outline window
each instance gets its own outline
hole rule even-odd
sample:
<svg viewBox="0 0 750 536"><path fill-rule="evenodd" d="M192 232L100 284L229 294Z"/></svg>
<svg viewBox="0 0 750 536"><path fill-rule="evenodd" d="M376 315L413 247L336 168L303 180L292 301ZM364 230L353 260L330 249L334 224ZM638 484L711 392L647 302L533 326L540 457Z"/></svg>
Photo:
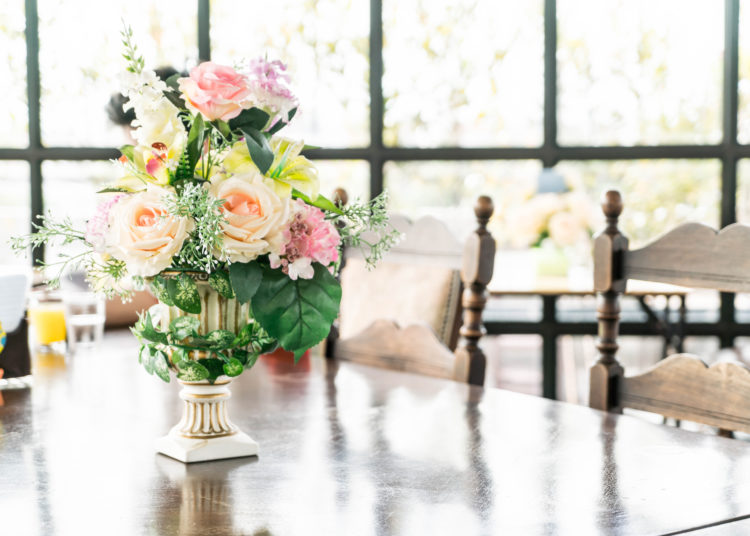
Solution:
<svg viewBox="0 0 750 536"><path fill-rule="evenodd" d="M541 169L555 166L562 175L595 197L605 185L623 189L628 210L623 222L635 243L687 218L724 226L748 214L747 160L750 156L750 0L686 0L598 2L594 0L370 0L281 0L264 4L264 18L253 16L258 4L216 0L118 0L104 4L72 0L6 0L0 7L0 49L7 60L0 63L0 117L7 118L0 132L0 183L3 187L1 239L28 229L30 219L62 203L89 182L108 178L106 160L119 156L115 147L127 140L127 132L108 121L105 111L110 96L118 91L120 17L127 18L151 67L169 65L184 71L202 60L225 61L267 53L289 62L303 106L293 134L320 148L307 151L320 165L324 193L343 185L354 198L375 195L389 186L392 206L415 215L429 212L453 218L456 206L467 209L477 192L492 194L499 211L518 192L533 189ZM731 302L722 301L722 319L734 318ZM0 263L16 262L3 241ZM81 13L85 13L86 39L75 33L82 25ZM509 230L496 228L501 242Z"/></svg>

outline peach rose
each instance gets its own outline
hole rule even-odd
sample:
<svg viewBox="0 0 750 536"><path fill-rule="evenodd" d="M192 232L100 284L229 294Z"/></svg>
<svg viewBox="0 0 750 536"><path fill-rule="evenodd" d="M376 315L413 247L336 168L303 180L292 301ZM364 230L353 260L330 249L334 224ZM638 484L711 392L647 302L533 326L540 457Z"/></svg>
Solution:
<svg viewBox="0 0 750 536"><path fill-rule="evenodd" d="M194 224L191 220L170 215L167 211L163 201L166 191L158 188L149 188L148 190L127 196L115 204L109 212L109 230L106 238L107 252L116 258L125 262L130 275L136 275L145 277L154 276L171 265L173 257L179 252Z"/></svg>
<svg viewBox="0 0 750 536"><path fill-rule="evenodd" d="M180 90L185 97L187 106L194 111L199 112L209 121L220 119L227 121L238 116L243 108L243 103L251 93L247 78L230 67L219 65L212 62L205 62L191 69L189 78L182 78L178 80Z"/></svg>
<svg viewBox="0 0 750 536"><path fill-rule="evenodd" d="M255 259L260 255L280 251L284 241L283 231L289 218L289 200L280 198L274 191L263 183L263 178L258 172L249 172L212 184L211 193L218 199L224 199L222 207L226 221L222 226L224 233L223 239L224 251L230 262L247 262Z"/></svg>

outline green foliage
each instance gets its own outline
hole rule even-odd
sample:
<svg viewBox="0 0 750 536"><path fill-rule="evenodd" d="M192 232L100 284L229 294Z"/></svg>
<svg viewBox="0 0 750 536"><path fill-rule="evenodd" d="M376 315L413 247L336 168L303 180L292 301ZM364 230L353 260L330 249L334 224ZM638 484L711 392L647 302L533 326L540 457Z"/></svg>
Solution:
<svg viewBox="0 0 750 536"><path fill-rule="evenodd" d="M182 316L174 319L169 326L169 331L173 341L179 341L195 335L200 325L199 319L189 316Z"/></svg>
<svg viewBox="0 0 750 536"><path fill-rule="evenodd" d="M390 226L387 208L388 201L387 192L383 192L367 204L355 203L341 208L341 214L335 214L332 219L336 223L343 242L351 247L356 247L361 250L368 267L373 268L388 250L400 240L401 233ZM374 235L375 239L370 239L369 235Z"/></svg>
<svg viewBox="0 0 750 536"><path fill-rule="evenodd" d="M254 107L252 108L243 110L237 117L229 120L228 125L230 129L234 131L248 128L260 131L264 129L270 118L268 113L260 109Z"/></svg>
<svg viewBox="0 0 750 536"><path fill-rule="evenodd" d="M244 369L243 364L239 360L235 358L231 358L228 362L223 364L223 372L228 376L232 377L240 375Z"/></svg>
<svg viewBox="0 0 750 536"><path fill-rule="evenodd" d="M151 281L149 286L151 291L156 298L161 302L169 306L175 306L174 302L170 296L167 287L167 281L164 277L160 276L155 276Z"/></svg>
<svg viewBox="0 0 750 536"><path fill-rule="evenodd" d="M221 349L231 348L235 339L234 333L220 329L212 331L206 335L205 339L206 339L212 348Z"/></svg>
<svg viewBox="0 0 750 536"><path fill-rule="evenodd" d="M149 311L148 310L143 314L139 315L139 318L135 325L130 329L141 342L146 341L153 343L166 344L168 343L167 334L158 330L153 326L153 322Z"/></svg>
<svg viewBox="0 0 750 536"><path fill-rule="evenodd" d="M183 381L194 382L201 381L209 378L210 374L209 370L202 364L196 361L185 360L187 361L181 361L176 364L178 371L177 378Z"/></svg>
<svg viewBox="0 0 750 536"><path fill-rule="evenodd" d="M257 129L247 126L241 126L239 130L245 135L245 141L251 158L261 174L265 175L273 162L274 155L272 150L265 135Z"/></svg>
<svg viewBox="0 0 750 536"><path fill-rule="evenodd" d="M188 163L190 174L192 175L199 160L203 149L205 130L205 123L201 114L196 114L189 132L187 140L186 150L188 158Z"/></svg>
<svg viewBox="0 0 750 536"><path fill-rule="evenodd" d="M123 27L121 31L122 43L124 47L123 57L128 63L126 70L132 73L140 74L144 68L145 64L143 57L139 55L136 45L132 42L133 33L132 28L123 21Z"/></svg>
<svg viewBox="0 0 750 536"><path fill-rule="evenodd" d="M263 273L259 264L255 260L247 263L232 263L229 267L229 276L231 281L231 285L237 298L240 303L246 303L250 301L260 285Z"/></svg>
<svg viewBox="0 0 750 536"><path fill-rule="evenodd" d="M314 263L314 278L292 280L280 270L263 267L263 279L252 300L253 311L256 319L269 335L277 339L283 348L294 353L297 360L308 349L318 343L329 333L331 325L337 316L341 295L341 287L334 277L320 263Z"/></svg>
<svg viewBox="0 0 750 536"><path fill-rule="evenodd" d="M211 273L209 277L209 285L225 299L231 299L235 297L235 295L230 282L230 276L226 271L220 270Z"/></svg>
<svg viewBox="0 0 750 536"><path fill-rule="evenodd" d="M200 296L196 284L191 277L185 274L180 274L179 276L168 279L167 284L167 291L174 304L182 310L189 313L198 314L201 312L201 307Z"/></svg>
<svg viewBox="0 0 750 536"><path fill-rule="evenodd" d="M134 146L132 145L124 145L119 148L119 150L123 156L125 156L128 160L132 162L134 159Z"/></svg>
<svg viewBox="0 0 750 536"><path fill-rule="evenodd" d="M286 126L292 119L296 113L297 109L296 107L289 111L288 116L287 123L280 120L278 121L267 131L269 135L273 135Z"/></svg>
<svg viewBox="0 0 750 536"><path fill-rule="evenodd" d="M334 203L323 195L319 195L314 201L298 190L294 189L292 193L293 198L300 199L306 203L321 209L322 210L330 213L334 213L342 216L344 215L344 211Z"/></svg>
<svg viewBox="0 0 750 536"><path fill-rule="evenodd" d="M177 265L184 268L210 273L219 266L221 262L213 255L218 253L217 257L221 257L223 252L222 225L225 219L220 209L224 201L213 198L201 182L186 181L179 189L179 195L169 195L164 198L166 207L169 213L181 217L188 217L193 219L195 226L176 257Z"/></svg>

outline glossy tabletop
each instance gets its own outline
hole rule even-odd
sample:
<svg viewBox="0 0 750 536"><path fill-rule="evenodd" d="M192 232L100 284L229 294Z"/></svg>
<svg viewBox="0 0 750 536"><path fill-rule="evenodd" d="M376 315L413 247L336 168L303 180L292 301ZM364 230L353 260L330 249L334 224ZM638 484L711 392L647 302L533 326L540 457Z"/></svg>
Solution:
<svg viewBox="0 0 750 536"><path fill-rule="evenodd" d="M136 362L136 343L128 333L108 333L99 353L75 355L65 369L41 368L31 390L3 391L0 409L0 535L306 534L345 535L394 534L643 535L672 533L750 515L750 444L651 424L634 417L609 415L586 408L498 390L484 390L453 382L311 358L294 367L282 358L265 358L232 384L231 417L261 445L259 457L186 465L154 453L153 441L177 422L180 410L176 382L167 385L145 373ZM706 534L743 534L739 518L736 533L727 525L706 529Z"/></svg>

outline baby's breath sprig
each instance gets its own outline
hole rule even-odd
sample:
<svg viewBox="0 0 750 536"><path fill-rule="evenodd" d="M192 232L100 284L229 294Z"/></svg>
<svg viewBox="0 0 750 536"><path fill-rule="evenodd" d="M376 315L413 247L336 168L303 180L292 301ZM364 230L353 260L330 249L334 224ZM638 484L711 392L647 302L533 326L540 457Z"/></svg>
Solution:
<svg viewBox="0 0 750 536"><path fill-rule="evenodd" d="M168 213L180 217L188 217L194 220L195 226L176 258L177 263L181 267L210 273L220 265L220 261L214 257L214 253L219 252L219 257L223 258L223 231L221 226L225 219L221 211L221 206L224 201L213 198L203 184L195 182L187 182L182 188L178 189L178 195L167 195L164 200Z"/></svg>
<svg viewBox="0 0 750 536"><path fill-rule="evenodd" d="M343 224L337 226L343 243L348 246L358 248L362 251L366 263L369 269L374 268L377 262L382 259L386 252L400 240L401 233L390 225L387 211L388 195L385 191L367 203L355 202L342 208L343 214L335 214L332 218L334 222Z"/></svg>
<svg viewBox="0 0 750 536"><path fill-rule="evenodd" d="M126 68L128 72L139 74L141 73L145 65L144 59L139 54L136 46L132 39L133 35L132 28L123 21L122 20L123 27L121 30L122 43L124 47L123 57L127 60L128 64Z"/></svg>

